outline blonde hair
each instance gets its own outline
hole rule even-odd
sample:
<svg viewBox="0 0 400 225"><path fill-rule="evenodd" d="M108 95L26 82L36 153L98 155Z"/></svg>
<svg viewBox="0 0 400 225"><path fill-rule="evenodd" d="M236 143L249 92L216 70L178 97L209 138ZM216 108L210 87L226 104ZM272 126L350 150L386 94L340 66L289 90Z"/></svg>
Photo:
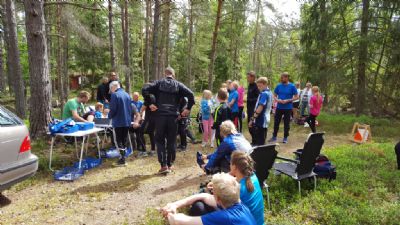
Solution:
<svg viewBox="0 0 400 225"><path fill-rule="evenodd" d="M218 173L214 175L213 175L212 179L213 189L214 194L221 202L224 208L228 208L235 204L239 202L240 198L240 186L234 177L226 173Z"/></svg>
<svg viewBox="0 0 400 225"><path fill-rule="evenodd" d="M220 126L220 132L221 136L227 136L231 134L236 134L237 132L236 128L232 121L228 120L227 120L223 122L222 122Z"/></svg>
<svg viewBox="0 0 400 225"><path fill-rule="evenodd" d="M84 98L84 97L88 99L90 99L91 96L89 92L85 91L81 91L78 95L79 98Z"/></svg>
<svg viewBox="0 0 400 225"><path fill-rule="evenodd" d="M226 89L227 88L220 88L218 91L217 96L220 100L225 101L227 98L228 100L228 93Z"/></svg>
<svg viewBox="0 0 400 225"><path fill-rule="evenodd" d="M103 111L103 104L99 102L98 101L95 105L95 110L100 111L100 110Z"/></svg>
<svg viewBox="0 0 400 225"><path fill-rule="evenodd" d="M238 89L239 85L239 82L238 81L234 81L231 83L234 88L237 89Z"/></svg>
<svg viewBox="0 0 400 225"><path fill-rule="evenodd" d="M211 99L212 97L212 92L209 90L204 90L203 93L203 98L206 99Z"/></svg>
<svg viewBox="0 0 400 225"><path fill-rule="evenodd" d="M221 88L227 88L228 84L227 86L227 83L222 83L221 86Z"/></svg>
<svg viewBox="0 0 400 225"><path fill-rule="evenodd" d="M246 187L249 192L253 192L254 190L254 186L251 180L251 176L253 175L254 171L254 162L252 158L247 154L244 152L238 151L234 151L231 156L231 164L235 166L246 179Z"/></svg>
<svg viewBox="0 0 400 225"><path fill-rule="evenodd" d="M317 86L313 86L312 89L313 94L315 91L317 98L317 102L319 105L320 101L320 96L319 87Z"/></svg>
<svg viewBox="0 0 400 225"><path fill-rule="evenodd" d="M265 85L268 85L268 78L266 77L261 77L257 79L256 83L261 83Z"/></svg>

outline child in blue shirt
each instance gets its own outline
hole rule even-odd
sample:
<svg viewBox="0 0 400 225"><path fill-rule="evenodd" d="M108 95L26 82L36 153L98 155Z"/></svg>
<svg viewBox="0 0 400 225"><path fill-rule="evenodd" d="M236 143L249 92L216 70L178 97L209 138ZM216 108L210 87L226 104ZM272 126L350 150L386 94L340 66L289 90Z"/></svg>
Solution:
<svg viewBox="0 0 400 225"><path fill-rule="evenodd" d="M103 117L104 109L104 105L101 103L99 102L95 104L95 109L94 118L105 118Z"/></svg>
<svg viewBox="0 0 400 225"><path fill-rule="evenodd" d="M239 95L237 91L237 90L239 86L237 81L233 81L230 85L229 87L229 91L228 104L231 109L231 119L237 128L238 127L239 111L238 101L239 99Z"/></svg>
<svg viewBox="0 0 400 225"><path fill-rule="evenodd" d="M134 92L132 96L132 105L133 103L136 107L139 113L140 111L141 113L141 109L143 105L143 101L140 101L139 98L139 94L138 92Z"/></svg>
<svg viewBox="0 0 400 225"><path fill-rule="evenodd" d="M212 92L208 90L204 90L202 99L201 104L202 126L203 124L203 138L202 147L204 148L211 139L212 134L213 118L211 114L211 110L212 102L211 100L212 96ZM213 143L210 143L211 146L213 146Z"/></svg>

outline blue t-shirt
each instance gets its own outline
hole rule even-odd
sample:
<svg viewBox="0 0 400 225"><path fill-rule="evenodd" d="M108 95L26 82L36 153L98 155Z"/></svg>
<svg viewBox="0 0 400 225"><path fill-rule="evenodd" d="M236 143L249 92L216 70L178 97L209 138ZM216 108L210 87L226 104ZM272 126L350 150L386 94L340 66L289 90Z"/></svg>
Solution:
<svg viewBox="0 0 400 225"><path fill-rule="evenodd" d="M233 90L229 92L228 104L229 103L234 99L235 100L233 106L232 104L231 111L233 113L235 113L239 112L238 101L239 96L237 90Z"/></svg>
<svg viewBox="0 0 400 225"><path fill-rule="evenodd" d="M201 110L202 120L209 120L211 115L211 100L202 99L201 104Z"/></svg>
<svg viewBox="0 0 400 225"><path fill-rule="evenodd" d="M139 112L140 112L142 105L143 107L143 102L139 100L137 102L132 100L132 105L133 103L136 107L138 111Z"/></svg>
<svg viewBox="0 0 400 225"><path fill-rule="evenodd" d="M261 105L263 106L263 110L262 111L258 116L255 122L255 125L258 127L264 128L268 128L270 121L270 116L272 105L272 95L271 91L267 88L268 89L263 90L258 97L255 108L255 110Z"/></svg>
<svg viewBox="0 0 400 225"><path fill-rule="evenodd" d="M274 92L278 97L278 99L282 100L286 100L294 98L293 97L293 96L298 94L297 90L294 84L290 83L286 84L283 84L281 83L277 85L274 91ZM284 109L289 110L293 109L293 105L292 102L290 102L286 104L282 104L278 103L277 105L277 109Z"/></svg>
<svg viewBox="0 0 400 225"><path fill-rule="evenodd" d="M102 118L103 115L102 112L98 111L95 111L94 119L95 118Z"/></svg>
<svg viewBox="0 0 400 225"><path fill-rule="evenodd" d="M261 189L257 177L254 173L250 178L254 188L253 192L249 192L247 189L246 184L246 178L243 178L240 182L241 187L240 190L240 198L243 204L248 207L255 220L257 225L264 225L264 201Z"/></svg>
<svg viewBox="0 0 400 225"><path fill-rule="evenodd" d="M226 209L214 211L205 215L201 216L201 218L203 225L257 225L257 224L254 218L247 207L241 203L237 203Z"/></svg>

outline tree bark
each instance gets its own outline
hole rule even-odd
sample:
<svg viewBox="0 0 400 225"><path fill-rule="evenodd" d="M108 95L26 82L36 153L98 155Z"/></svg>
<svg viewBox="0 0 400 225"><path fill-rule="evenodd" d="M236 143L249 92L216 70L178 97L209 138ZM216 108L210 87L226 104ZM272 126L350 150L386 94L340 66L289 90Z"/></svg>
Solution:
<svg viewBox="0 0 400 225"><path fill-rule="evenodd" d="M164 49L165 55L165 64L163 65L168 66L169 64L169 51L170 33L170 18L171 4L171 0L166 0L164 4L166 5L164 7L165 9L163 21L164 25L163 30L164 28L164 45L165 51Z"/></svg>
<svg viewBox="0 0 400 225"><path fill-rule="evenodd" d="M255 28L255 32L253 42L253 46L252 63L253 69L257 74L258 70L257 61L258 43L258 37L259 21L261 6L261 0L258 0L257 9L256 23Z"/></svg>
<svg viewBox="0 0 400 225"><path fill-rule="evenodd" d="M64 24L62 31L62 36L64 37L62 43L62 53L63 51L62 57L62 61L63 69L62 74L64 82L63 89L63 101L65 104L68 100L69 90L69 76L68 71L69 49L69 33L68 26L67 26L64 21L63 25Z"/></svg>
<svg viewBox="0 0 400 225"><path fill-rule="evenodd" d="M0 10L2 22L3 24L3 28L4 34L3 32L4 46L5 51L8 54L9 50L9 38L8 33L9 27L5 11L6 7L5 2L4 0L1 5L2 6L2 10ZM13 80L11 76L10 70L10 66L11 62L10 61L10 57L8 57L8 55L3 55L6 57L6 73L8 90L10 95L13 95L14 88L13 87Z"/></svg>
<svg viewBox="0 0 400 225"><path fill-rule="evenodd" d="M151 4L151 0L147 0L145 1L146 5L146 19L145 24L146 22L145 35L145 56L144 60L145 76L145 81L149 83L150 77L150 39L151 19L152 15Z"/></svg>
<svg viewBox="0 0 400 225"><path fill-rule="evenodd" d="M25 103L25 92L24 94L25 87L22 75L22 71L20 61L20 55L18 45L17 27L15 13L15 6L13 0L6 0L6 11L9 36L9 47L8 56L10 59L10 73L13 77L12 76L14 86L15 96L15 106L16 114L21 118L25 118L26 114Z"/></svg>
<svg viewBox="0 0 400 225"><path fill-rule="evenodd" d="M124 63L125 69L124 67L125 77L125 89L129 94L131 90L131 72L129 56L130 56L129 51L129 27L128 6L128 0L124 0L121 7L121 23L122 27L123 43L123 55Z"/></svg>
<svg viewBox="0 0 400 225"><path fill-rule="evenodd" d="M56 61L57 65L56 64L57 78L57 87L58 95L60 103L60 109L64 109L64 101L65 97L64 90L64 85L63 66L64 66L63 61L63 53L62 42L64 37L62 36L63 30L62 32L63 28L61 21L62 7L61 5L57 5L57 33L61 35L57 35L57 57Z"/></svg>
<svg viewBox="0 0 400 225"><path fill-rule="evenodd" d="M110 54L111 70L114 71L116 70L115 61L114 41L114 35L113 20L112 1L113 0L108 0L108 13L109 31L109 40Z"/></svg>
<svg viewBox="0 0 400 225"><path fill-rule="evenodd" d="M4 63L3 56L4 58L3 49L4 48L3 41L3 32L0 32L0 93L4 92L6 88L6 79L4 71L4 66L3 61Z"/></svg>
<svg viewBox="0 0 400 225"><path fill-rule="evenodd" d="M356 117L360 115L364 112L365 103L366 83L366 65L368 57L368 32L369 14L369 10L370 0L362 0L363 9L362 7L361 28L361 32L359 48L358 64L358 68L357 91L356 113Z"/></svg>
<svg viewBox="0 0 400 225"><path fill-rule="evenodd" d="M321 89L325 94L325 102L328 103L328 87L327 60L328 48L327 50L328 45L327 38L327 27L328 25L326 9L326 0L320 0L320 25L319 23L320 29L319 36L320 50L320 54L321 56L319 64L319 74L321 77Z"/></svg>
<svg viewBox="0 0 400 225"><path fill-rule="evenodd" d="M192 59L193 41L193 15L193 8L194 4L193 0L190 0L189 2L190 6L189 13L189 35L188 52L188 56L187 60L188 60L187 64L187 68L188 80L189 88L192 88L193 86L192 64Z"/></svg>
<svg viewBox="0 0 400 225"><path fill-rule="evenodd" d="M223 0L218 0L218 4L217 13L214 30L213 34L212 45L210 56L210 62L208 70L209 75L208 76L209 80L208 87L209 90L213 90L213 81L214 75L213 77L214 66L216 55L216 51L218 32L220 23L220 19L222 10Z"/></svg>
<svg viewBox="0 0 400 225"><path fill-rule="evenodd" d="M154 15L153 34L152 53L153 57L152 70L152 75L151 79L153 80L157 80L159 78L158 73L158 63L159 65L158 56L158 36L159 26L160 6L160 1L158 0L154 0L155 5L154 8Z"/></svg>
<svg viewBox="0 0 400 225"><path fill-rule="evenodd" d="M30 125L30 132L31 138L35 139L46 135L47 126L51 118L50 116L51 108L51 89L50 85L47 49L47 41L45 35L45 22L43 10L43 1L31 0L24 0L25 12L25 17L26 33L28 48L29 69L31 98L30 103L30 113L29 117Z"/></svg>

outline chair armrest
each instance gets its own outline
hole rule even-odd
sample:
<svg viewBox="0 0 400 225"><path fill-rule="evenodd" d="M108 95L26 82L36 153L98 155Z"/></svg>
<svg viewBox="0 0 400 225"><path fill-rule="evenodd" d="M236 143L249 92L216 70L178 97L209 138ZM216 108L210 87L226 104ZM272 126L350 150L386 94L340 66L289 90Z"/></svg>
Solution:
<svg viewBox="0 0 400 225"><path fill-rule="evenodd" d="M280 159L286 161L292 162L298 164L299 164L299 161L292 159L282 157L278 156L275 158Z"/></svg>

